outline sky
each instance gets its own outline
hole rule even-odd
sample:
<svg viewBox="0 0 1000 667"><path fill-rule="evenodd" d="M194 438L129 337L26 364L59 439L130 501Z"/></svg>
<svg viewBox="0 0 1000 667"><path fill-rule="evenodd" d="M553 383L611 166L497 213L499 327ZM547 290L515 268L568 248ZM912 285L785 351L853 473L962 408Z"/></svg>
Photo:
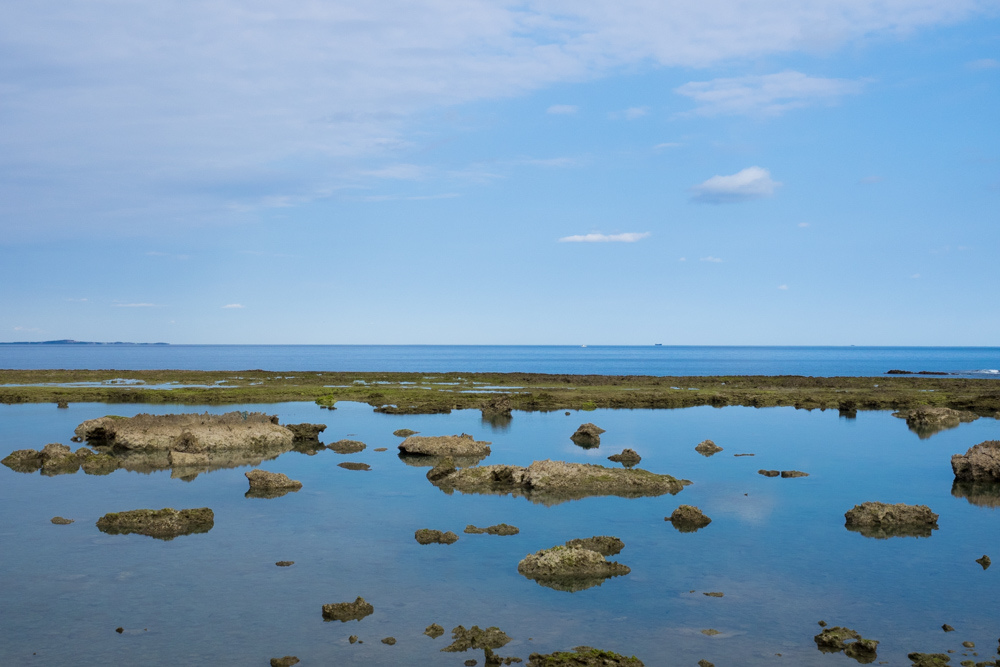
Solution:
<svg viewBox="0 0 1000 667"><path fill-rule="evenodd" d="M248 344L998 345L1000 221L1000 0L589 0L386 0L378 3L338 0L141 3L119 0L79 0L61 3L0 3L0 341L76 340Z"/></svg>

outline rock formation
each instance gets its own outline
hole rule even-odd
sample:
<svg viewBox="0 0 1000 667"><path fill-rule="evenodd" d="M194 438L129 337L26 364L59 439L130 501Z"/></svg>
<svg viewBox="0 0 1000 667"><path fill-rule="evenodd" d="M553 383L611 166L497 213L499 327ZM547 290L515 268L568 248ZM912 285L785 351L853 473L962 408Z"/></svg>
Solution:
<svg viewBox="0 0 1000 667"><path fill-rule="evenodd" d="M697 507L688 505L681 505L671 513L671 516L664 519L673 524L674 528L681 532L694 532L708 525L712 520L708 517Z"/></svg>
<svg viewBox="0 0 1000 667"><path fill-rule="evenodd" d="M956 480L970 482L1000 482L1000 440L989 440L970 447L965 454L956 454L951 457L951 463Z"/></svg>
<svg viewBox="0 0 1000 667"><path fill-rule="evenodd" d="M910 429L923 440L940 431L956 427L961 423L974 421L979 417L975 413L943 407L922 406L917 408L895 412L892 416L904 419Z"/></svg>
<svg viewBox="0 0 1000 667"><path fill-rule="evenodd" d="M354 620L360 620L373 613L374 607L360 596L353 602L349 602L326 604L322 606L322 613L324 620L330 621L337 620L343 622Z"/></svg>
<svg viewBox="0 0 1000 667"><path fill-rule="evenodd" d="M592 423L585 423L580 426L570 438L577 445L588 449L591 448L599 447L600 443L600 435L606 431Z"/></svg>
<svg viewBox="0 0 1000 667"><path fill-rule="evenodd" d="M607 460L620 463L627 467L632 467L639 464L641 461L641 456L632 449L624 448L621 453L609 456Z"/></svg>
<svg viewBox="0 0 1000 667"><path fill-rule="evenodd" d="M867 537L884 538L899 536L930 537L932 530L937 529L938 515L924 505L889 504L878 502L866 502L856 506L845 513L845 525L848 529L856 531Z"/></svg>
<svg viewBox="0 0 1000 667"><path fill-rule="evenodd" d="M518 563L518 572L542 585L559 590L573 592L601 584L607 578L624 575L630 573L630 568L617 562L609 561L599 552L579 547L557 546L528 555Z"/></svg>
<svg viewBox="0 0 1000 667"><path fill-rule="evenodd" d="M460 538L452 531L441 532L443 531L428 529L420 529L415 532L415 538L417 542L423 545L435 543L444 544L452 544Z"/></svg>
<svg viewBox="0 0 1000 667"><path fill-rule="evenodd" d="M695 450L704 456L709 457L719 452L723 451L723 448L718 446L711 439L707 439L696 445Z"/></svg>
<svg viewBox="0 0 1000 667"><path fill-rule="evenodd" d="M456 436L408 436L398 447L401 453L412 456L461 457L484 458L490 454L490 442L480 441L475 441L472 436L464 433Z"/></svg>
<svg viewBox="0 0 1000 667"><path fill-rule="evenodd" d="M107 534L129 534L136 533L164 540L170 540L181 535L208 532L214 525L214 513L209 507L179 510L169 508L158 510L142 509L106 514L96 522L98 529Z"/></svg>
<svg viewBox="0 0 1000 667"><path fill-rule="evenodd" d="M260 498L276 498L293 491L297 491L303 486L300 481L290 479L285 474L270 472L258 469L244 473L249 482L249 489L246 496Z"/></svg>
<svg viewBox="0 0 1000 667"><path fill-rule="evenodd" d="M860 634L849 628L836 626L825 628L813 638L819 651L826 653L834 653L843 651L846 655L863 664L869 664L877 659L877 647L880 641L862 638Z"/></svg>

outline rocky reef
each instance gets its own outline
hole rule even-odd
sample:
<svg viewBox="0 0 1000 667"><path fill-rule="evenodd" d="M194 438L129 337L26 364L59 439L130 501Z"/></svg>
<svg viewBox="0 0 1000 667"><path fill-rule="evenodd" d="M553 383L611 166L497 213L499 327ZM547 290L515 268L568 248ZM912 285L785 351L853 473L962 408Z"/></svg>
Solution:
<svg viewBox="0 0 1000 667"><path fill-rule="evenodd" d="M398 447L400 453L412 456L453 457L475 458L481 460L490 454L490 442L474 440L472 435L464 434L453 436L408 436Z"/></svg>
<svg viewBox="0 0 1000 667"><path fill-rule="evenodd" d="M325 621L338 621L345 622L353 620L361 620L374 612L374 607L363 598L359 596L354 602L347 602L328 604L322 605L322 614Z"/></svg>
<svg viewBox="0 0 1000 667"><path fill-rule="evenodd" d="M900 536L929 537L937 527L938 514L933 513L926 505L889 504L878 502L866 502L856 506L845 513L845 526L850 530L861 533L864 537L885 538Z"/></svg>
<svg viewBox="0 0 1000 667"><path fill-rule="evenodd" d="M960 424L978 419L978 415L972 412L944 407L923 406L916 408L895 412L892 416L904 419L909 429L918 435L921 439L925 439L940 431L956 427Z"/></svg>
<svg viewBox="0 0 1000 667"><path fill-rule="evenodd" d="M628 657L612 652L585 646L575 647L572 652L556 652L548 654L533 653L529 655L528 667L644 667L644 663L634 656Z"/></svg>
<svg viewBox="0 0 1000 667"><path fill-rule="evenodd" d="M290 449L295 438L293 432L278 424L278 418L257 412L234 412L219 415L209 414L176 414L160 415L140 414L130 418L108 416L83 422L75 430L76 436L95 446L134 450L153 450L198 453L216 450L266 450L286 446Z"/></svg>
<svg viewBox="0 0 1000 667"><path fill-rule="evenodd" d="M576 546L555 546L526 556L518 563L518 572L544 586L562 591L573 592L600 585L608 578L627 574L631 571L629 567L613 561L609 561L599 552Z"/></svg>
<svg viewBox="0 0 1000 667"><path fill-rule="evenodd" d="M470 534L487 534L505 536L515 535L519 533L519 529L515 526L512 526L505 523L501 523L484 528L477 527L471 524L467 525L463 532Z"/></svg>
<svg viewBox="0 0 1000 667"><path fill-rule="evenodd" d="M952 456L951 463L956 481L975 482L1000 482L1000 440L989 440L970 447L965 454L956 454Z"/></svg>
<svg viewBox="0 0 1000 667"><path fill-rule="evenodd" d="M451 544L459 540L458 535L451 531L444 531L429 529L417 529L414 536L417 542L423 545L435 543L444 544Z"/></svg>
<svg viewBox="0 0 1000 667"><path fill-rule="evenodd" d="M276 498L291 492L301 489L302 483L296 480L292 480L282 473L277 473L256 469L244 473L249 482L249 489L245 497L262 498Z"/></svg>
<svg viewBox="0 0 1000 667"><path fill-rule="evenodd" d="M571 548L582 548L597 552L604 556L611 556L620 553L625 546L624 542L619 538L612 536L594 536L589 538L579 538L570 540L565 542L565 546Z"/></svg>
<svg viewBox="0 0 1000 667"><path fill-rule="evenodd" d="M140 534L167 541L182 535L208 532L214 525L214 513L209 507L191 509L177 510L166 508L158 510L142 509L106 514L96 522L97 528L106 534Z"/></svg>
<svg viewBox="0 0 1000 667"><path fill-rule="evenodd" d="M825 628L813 638L819 651L826 653L844 652L844 654L862 664L868 664L874 662L877 658L877 648L880 641L862 638L860 634L850 628L836 626Z"/></svg>

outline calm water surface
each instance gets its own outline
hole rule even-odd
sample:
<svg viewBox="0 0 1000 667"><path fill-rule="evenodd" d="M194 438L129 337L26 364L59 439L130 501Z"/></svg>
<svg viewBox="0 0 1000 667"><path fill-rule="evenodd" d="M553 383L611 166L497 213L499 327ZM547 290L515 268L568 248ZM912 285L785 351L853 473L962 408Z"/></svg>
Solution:
<svg viewBox="0 0 1000 667"><path fill-rule="evenodd" d="M348 437L368 444L358 455L287 453L260 466L304 482L302 491L271 500L245 499L247 468L215 470L185 482L165 472L141 474L119 470L107 476L20 474L0 466L0 555L5 573L0 600L0 665L139 664L267 665L270 658L296 654L305 665L458 665L483 653L440 653L450 635L434 640L421 634L428 624L498 626L514 639L498 653L522 657L587 644L638 656L648 665L693 665L703 658L720 665L851 665L850 658L819 653L812 640L821 619L881 641L878 659L904 666L907 651L943 652L973 640L984 657L995 651L1000 625L998 567L985 571L974 561L985 553L1000 560L1000 512L953 495L949 456L1000 434L997 421L984 418L923 440L887 413L861 413L852 421L832 412L750 408L520 413L504 428L494 428L475 411L405 417L375 414L368 405L342 403L332 412L304 403L235 407L278 414L282 423L327 422L324 443ZM637 499L591 498L547 506L512 497L445 494L425 480L426 468L406 466L395 454L399 427L429 435L467 433L494 443L488 463L526 464L543 458L596 463L628 446L643 455L641 467L694 481L676 496ZM517 562L529 552L597 534L618 535L627 546L615 559L633 568L630 574L577 593L553 591L517 574ZM77 423L109 413L171 412L171 406L73 404L66 411L46 405L0 405L0 454L69 440ZM93 523L106 512L143 508L213 507L216 522L211 532L162 541L139 535L105 535ZM870 539L844 529L844 511L865 500L928 504L941 517L930 538ZM375 613L359 622L323 622L320 606L361 595L374 605ZM714 521L696 533L681 534L663 520L681 503L698 505ZM607 429L599 449L583 450L568 437L585 420ZM412 533L424 527L457 532L461 539L451 546L417 544ZM504 522L520 527L517 536L465 535L464 526ZM805 470L808 479L773 479L757 475L758 468ZM725 449L708 459L693 450L706 437ZM370 463L369 472L350 471L335 465L346 460ZM70 526L51 525L56 514L77 520ZM387 635L399 640L395 647L379 643ZM277 560L295 560L290 568L274 567ZM365 643L350 645L352 633ZM943 622L958 630L942 633Z"/></svg>

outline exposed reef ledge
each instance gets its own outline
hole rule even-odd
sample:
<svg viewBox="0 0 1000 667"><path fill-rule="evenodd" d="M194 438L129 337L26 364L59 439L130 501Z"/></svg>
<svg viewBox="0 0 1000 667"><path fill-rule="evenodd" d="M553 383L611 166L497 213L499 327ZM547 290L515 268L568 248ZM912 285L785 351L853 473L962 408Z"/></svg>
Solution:
<svg viewBox="0 0 1000 667"><path fill-rule="evenodd" d="M457 490L463 493L523 496L533 502L550 505L591 496L643 497L678 493L690 482L640 469L610 468L598 465L545 460L533 462L528 468L510 465L479 466L457 470L446 467L435 468L427 477L447 494Z"/></svg>
<svg viewBox="0 0 1000 667"><path fill-rule="evenodd" d="M291 448L295 436L292 431L279 425L277 417L257 412L230 412L221 415L207 414L174 414L162 415L140 414L130 418L110 416L85 421L76 428L75 435L93 446L104 446L132 450L166 450L187 453L199 453L217 450L271 449L281 447Z"/></svg>

